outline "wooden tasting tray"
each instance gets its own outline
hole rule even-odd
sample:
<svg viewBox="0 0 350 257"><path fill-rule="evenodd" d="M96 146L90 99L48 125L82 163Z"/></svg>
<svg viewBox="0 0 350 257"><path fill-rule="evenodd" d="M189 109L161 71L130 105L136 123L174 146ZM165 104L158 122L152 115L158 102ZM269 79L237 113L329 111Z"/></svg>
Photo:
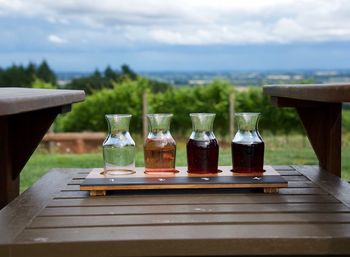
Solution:
<svg viewBox="0 0 350 257"><path fill-rule="evenodd" d="M123 190L145 190L150 189L154 190L163 189L217 189L240 188L259 188L263 189L265 193L271 193L278 192L278 189L288 187L288 182L283 179L278 172L274 170L271 166L264 166L265 173L252 173L248 174L238 173L233 173L230 166L219 166L219 174L187 174L187 167L177 167L178 173L174 173L166 174L162 173L152 174L144 174L144 168L139 167L134 174L112 175L105 175L102 168L96 168L91 171L80 186L80 190L89 191L91 196L106 195L106 191Z"/></svg>

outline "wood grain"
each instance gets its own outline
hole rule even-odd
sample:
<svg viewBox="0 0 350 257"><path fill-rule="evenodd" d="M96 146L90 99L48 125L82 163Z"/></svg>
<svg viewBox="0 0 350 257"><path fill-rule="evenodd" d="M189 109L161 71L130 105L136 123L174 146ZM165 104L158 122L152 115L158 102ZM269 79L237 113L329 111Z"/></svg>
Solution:
<svg viewBox="0 0 350 257"><path fill-rule="evenodd" d="M26 191L0 211L0 225L1 229L0 238L0 245L11 242L18 233L30 222L31 218L37 215L52 199L53 195L59 192L62 185L63 184L74 175L74 170L68 171L57 169L53 169L45 175L36 183L32 187Z"/></svg>
<svg viewBox="0 0 350 257"><path fill-rule="evenodd" d="M103 197L94 198L90 197L80 198L76 198L74 194L65 198L54 198L46 207L74 207L97 206L108 206L119 205L123 206L134 205L172 205L177 204L181 205L202 204L245 204L249 203L252 204L256 203L260 204L277 203L339 203L339 200L330 195L325 194L319 195L297 195L293 194L285 195L279 194L271 195L267 195L260 193L240 194L230 193L196 193L196 191L190 194L180 194L176 192L169 194L156 194L120 195L116 194Z"/></svg>
<svg viewBox="0 0 350 257"><path fill-rule="evenodd" d="M308 136L310 142L314 150L319 161L320 166L329 172L337 176L341 177L341 111L342 103L332 103L316 108L303 108L297 107L297 111Z"/></svg>
<svg viewBox="0 0 350 257"><path fill-rule="evenodd" d="M10 146L11 142L9 137L10 131L9 117L5 116L0 117L0 134L2 135L0 138L0 210L8 203L14 199L19 193L19 185L20 181L18 176L13 177L12 168L13 164L12 160L13 160L12 152Z"/></svg>
<svg viewBox="0 0 350 257"><path fill-rule="evenodd" d="M323 190L337 199L350 208L350 187L349 183L322 171L319 167L315 166L295 166L296 169L302 174L309 179L315 184L319 186Z"/></svg>
<svg viewBox="0 0 350 257"><path fill-rule="evenodd" d="M83 101L85 97L85 94L83 90L42 89L28 88L2 87L0 90L0 115L3 116L43 109L60 106L67 105L77 102Z"/></svg>
<svg viewBox="0 0 350 257"><path fill-rule="evenodd" d="M346 185L340 184L341 191L335 188L339 183L339 179L328 173L321 173L317 167L295 166L287 169L284 178L290 178L294 187L283 189L288 191L272 195L255 192L235 192L231 190L192 190L138 191L131 194L121 191L113 195L98 197L86 197L88 192L64 189L80 186L82 170L56 170L57 174L48 173L46 179L33 187L45 193L49 188L53 190L49 195L45 195L45 202L36 209L36 213L21 214L23 221L18 223L18 227L11 240L0 244L0 256L23 257L40 256L75 256L79 257L112 256L198 256L287 255L350 255L350 208L345 204L349 196ZM12 214L23 207L19 204L11 206ZM58 181L55 176L60 174L67 174ZM8 228L11 220L1 225ZM27 197L32 197L35 192L31 192Z"/></svg>
<svg viewBox="0 0 350 257"><path fill-rule="evenodd" d="M84 92L79 90L57 90L24 88L3 88L0 88L0 135L1 133L0 145L0 209L14 199L19 193L19 175L25 165L58 114L70 110L72 103L78 102L83 100L85 96Z"/></svg>
<svg viewBox="0 0 350 257"><path fill-rule="evenodd" d="M164 225L184 225L227 224L314 224L335 224L350 223L350 213L277 213L273 215L269 213L241 213L239 214L193 214L189 215L185 214L175 214L159 215L155 216L146 214L132 215L106 216L78 216L36 217L33 221L27 228L34 229L57 228L70 228L93 227L141 226Z"/></svg>
<svg viewBox="0 0 350 257"><path fill-rule="evenodd" d="M105 195L106 191L121 190L153 190L176 189L204 189L257 188L264 189L264 192L277 192L273 189L283 188L288 186L287 182L270 166L264 166L265 173L237 173L231 172L231 166L219 166L220 173L214 174L189 174L186 167L177 167L178 173L145 173L143 168L136 168L135 173L131 174L110 175L104 173L102 169L97 168L92 170L91 172L80 185L80 190L85 190L90 191L90 196Z"/></svg>
<svg viewBox="0 0 350 257"><path fill-rule="evenodd" d="M330 103L335 103L350 102L350 83L340 84L342 83L332 84L309 84L277 85L265 85L263 88L263 93L270 96L282 97L302 100L323 102Z"/></svg>
<svg viewBox="0 0 350 257"><path fill-rule="evenodd" d="M255 193L255 197L251 199L241 198L241 194L234 198L227 198L224 194L220 195L215 195L217 203L248 203L252 202L271 203L330 203L340 202L331 195L285 195L275 194L279 197L264 198L264 194ZM50 204L50 206L74 206L75 202L56 202L62 200L82 200L90 197L86 191L84 196L72 194L68 195L61 195L61 193L55 195L54 200ZM161 197L157 198L155 197L141 198L134 199L133 198L131 202L136 204L137 203L162 203L162 201L158 199L166 197ZM192 198L188 201L179 199L178 201L172 199L168 196L169 204L176 203L189 203L198 201L196 198ZM120 201L126 203L124 204L130 203L129 199L125 199L125 201ZM116 195L108 195L107 198L114 198ZM104 197L98 198L99 202L103 202ZM118 203L120 200L118 198Z"/></svg>
<svg viewBox="0 0 350 257"><path fill-rule="evenodd" d="M288 253L295 253L296 249L301 253L308 253L319 254L324 251L324 247L314 249L314 241L320 240L327 245L327 254L343 251L350 252L350 246L343 240L333 240L329 241L330 238L350 238L350 224L237 224L237 225L225 224L215 225L182 225L144 226L100 227L37 229L27 229L16 238L16 243L37 244L41 241L43 243L64 243L79 242L78 246L82 248L90 246L81 243L108 241L115 243L114 248L115 256L123 256L124 252L120 252L120 249L115 246L119 244L128 245L130 241L147 241L148 245L143 252L138 253L139 256L149 255L150 249L155 248L163 252L164 256L173 256L173 252L171 252L169 247L164 247L167 241L177 241L184 242L191 241L192 245L186 249L187 255L194 255L200 252L197 240L205 240L208 244L214 240L221 240L226 239L231 241L231 247L226 247L226 254L231 253L232 249L236 249L235 252L256 253L256 249L252 250L247 247L240 247L238 250L236 242L252 239L250 241L255 247L250 244L250 248L254 248L261 243L269 241L269 247L277 250L280 246L278 239L288 240L293 246L289 245ZM305 248L305 244L294 244L293 239L303 238L309 247ZM334 242L338 242L342 242L339 249L328 248L330 245L334 246ZM272 253L267 248L261 247L258 252L263 250L267 253ZM207 246L202 245L206 250Z"/></svg>
<svg viewBox="0 0 350 257"><path fill-rule="evenodd" d="M208 238L198 239L194 238L177 239L141 240L143 239L126 240L128 241L110 239L95 241L93 238L89 241L83 241L73 245L69 242L37 243L33 244L29 243L17 243L15 248L11 250L12 257L23 256L47 257L49 252L51 257L62 257L62 255L82 257L111 256L212 256L266 256L266 253L271 256L289 256L317 256L332 255L347 256L349 249L348 241L341 238L330 242L329 238L312 237L307 240L301 235L286 239L282 237L269 238L267 239L261 238L242 238L218 237L208 240ZM231 227L229 228L237 231L237 227ZM196 233L204 232L195 230ZM133 233L137 233L136 229Z"/></svg>
<svg viewBox="0 0 350 257"><path fill-rule="evenodd" d="M350 100L350 84L319 84L315 85L268 85L263 87L263 92L271 97L273 103L280 107L295 107L298 113L307 135L322 168L327 171L337 176L341 177L341 113L342 103Z"/></svg>
<svg viewBox="0 0 350 257"><path fill-rule="evenodd" d="M147 205L145 206L139 205L117 206L119 205L109 206L64 207L46 208L38 215L43 216L64 216L83 215L118 215L137 214L141 213L148 214L169 214L173 213L178 214L187 214L210 213L214 214L219 213L270 213L283 212L287 213L310 212L349 212L349 208L348 208L342 204L334 203L302 203L260 204L254 203L252 204L221 204L213 205L215 204L179 205L174 204L172 205Z"/></svg>

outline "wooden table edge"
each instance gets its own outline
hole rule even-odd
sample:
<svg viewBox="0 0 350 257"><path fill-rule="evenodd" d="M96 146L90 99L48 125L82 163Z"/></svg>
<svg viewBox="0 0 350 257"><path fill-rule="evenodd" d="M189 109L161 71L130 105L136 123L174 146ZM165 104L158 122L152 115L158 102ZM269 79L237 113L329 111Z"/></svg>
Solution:
<svg viewBox="0 0 350 257"><path fill-rule="evenodd" d="M59 169L55 168L50 170L42 177L37 181L28 189L16 198L6 206L0 210L0 226L1 230L0 237L0 246L13 241L13 240L31 220L31 218L36 216L47 204L52 198L54 194L59 193L62 188L62 184L67 182L77 173L72 171L72 169ZM74 169L77 171L85 171L91 169ZM10 222L16 225L9 227L8 225ZM18 212L19 205L21 212Z"/></svg>
<svg viewBox="0 0 350 257"><path fill-rule="evenodd" d="M350 208L350 184L338 177L326 171L321 169L318 165L292 165L293 169L294 168L300 173L331 195L348 207Z"/></svg>

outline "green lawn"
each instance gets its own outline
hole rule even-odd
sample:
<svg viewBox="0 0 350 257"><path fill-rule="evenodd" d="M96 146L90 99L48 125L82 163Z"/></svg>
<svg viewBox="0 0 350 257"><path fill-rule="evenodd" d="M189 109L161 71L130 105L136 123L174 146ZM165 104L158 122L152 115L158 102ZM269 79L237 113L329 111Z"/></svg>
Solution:
<svg viewBox="0 0 350 257"><path fill-rule="evenodd" d="M101 153L81 154L82 155L70 154L50 154L39 150L34 153L21 174L21 192L30 186L46 172L50 169L56 167L60 168L77 167L83 168L102 167L103 163ZM318 164L317 160L309 144L306 139L300 136L286 137L279 137L265 136L265 164L283 165L290 164ZM342 177L346 180L350 180L350 158L345 157L350 155L350 145L343 145L342 171L343 171ZM228 144L222 144L220 149L219 162L220 165L231 165L231 152ZM185 142L178 142L177 147L177 157L176 166L187 166L186 157ZM137 149L136 162L136 166L143 166L143 153L142 148Z"/></svg>

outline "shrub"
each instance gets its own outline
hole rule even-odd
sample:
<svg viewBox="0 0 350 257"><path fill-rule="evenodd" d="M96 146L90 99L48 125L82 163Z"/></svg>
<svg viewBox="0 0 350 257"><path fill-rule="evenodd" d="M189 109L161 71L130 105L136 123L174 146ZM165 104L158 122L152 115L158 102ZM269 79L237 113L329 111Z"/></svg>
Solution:
<svg viewBox="0 0 350 257"><path fill-rule="evenodd" d="M114 84L113 89L103 89L89 96L87 96L84 102L73 105L72 111L59 118L56 123L55 130L58 131L107 131L107 124L104 117L107 114L116 113L121 114L125 114L129 113L133 115L130 127L132 131L141 131L142 127L142 94L148 87L147 80L141 79L134 81L125 81L120 84Z"/></svg>
<svg viewBox="0 0 350 257"><path fill-rule="evenodd" d="M236 112L261 112L261 119L259 123L259 130L269 131L274 134L281 132L287 134L291 132L300 131L302 127L297 114L293 108L278 108L272 105L269 97L263 94L261 88L249 88L248 90L238 93L236 97Z"/></svg>
<svg viewBox="0 0 350 257"><path fill-rule="evenodd" d="M262 94L261 88L250 88L240 92L236 91L230 83L225 81L214 81L212 84L204 86L171 88L163 92L148 94L148 99L149 113L174 113L171 126L172 133L180 133L186 136L191 129L191 121L188 114L198 112L212 112L217 114L214 123L214 130L217 135L226 136L229 132L229 97L232 92L236 95L235 100L235 112L260 112L262 116L259 126L260 130L270 131L275 134L279 132L288 133L295 131L301 131L300 123L297 115L294 109L288 108L277 108L271 105L269 97ZM151 92L151 86L149 80L139 78L134 81L127 80L118 84L114 83L112 89L102 89L87 97L84 102L74 105L71 112L58 119L55 130L58 131L107 131L107 126L104 115L109 113L132 114L133 116L130 127L131 132L142 134L142 98L143 92Z"/></svg>
<svg viewBox="0 0 350 257"><path fill-rule="evenodd" d="M191 122L189 114L199 112L211 112L216 113L216 117L214 123L215 132L224 135L227 133L229 127L228 108L228 101L230 93L234 88L227 82L223 81L216 81L211 84L206 86L189 87L185 87L169 90L163 93L154 94L149 97L150 105L150 111L155 113L160 112L167 112L175 114L172 121L172 130L177 133L187 133L191 128Z"/></svg>

